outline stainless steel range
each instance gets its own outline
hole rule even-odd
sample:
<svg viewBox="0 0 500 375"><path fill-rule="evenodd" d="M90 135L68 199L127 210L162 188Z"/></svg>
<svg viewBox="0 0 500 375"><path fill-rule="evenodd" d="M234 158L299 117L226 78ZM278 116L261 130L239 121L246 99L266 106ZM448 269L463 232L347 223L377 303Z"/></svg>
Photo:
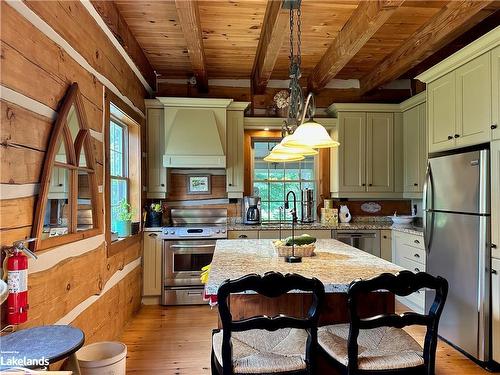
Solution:
<svg viewBox="0 0 500 375"><path fill-rule="evenodd" d="M162 257L162 305L187 305L203 303L203 286L200 281L201 268L211 262L217 239L227 239L227 209L190 209L171 209L172 226L163 228L162 237L164 241Z"/></svg>

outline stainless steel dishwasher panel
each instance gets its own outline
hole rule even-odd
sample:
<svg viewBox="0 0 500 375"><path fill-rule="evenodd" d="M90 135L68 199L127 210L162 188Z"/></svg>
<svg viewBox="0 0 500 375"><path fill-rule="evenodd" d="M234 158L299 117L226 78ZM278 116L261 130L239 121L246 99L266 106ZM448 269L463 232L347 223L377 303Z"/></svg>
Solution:
<svg viewBox="0 0 500 375"><path fill-rule="evenodd" d="M333 236L335 239L371 254L380 257L381 252L380 235L380 230L334 230Z"/></svg>

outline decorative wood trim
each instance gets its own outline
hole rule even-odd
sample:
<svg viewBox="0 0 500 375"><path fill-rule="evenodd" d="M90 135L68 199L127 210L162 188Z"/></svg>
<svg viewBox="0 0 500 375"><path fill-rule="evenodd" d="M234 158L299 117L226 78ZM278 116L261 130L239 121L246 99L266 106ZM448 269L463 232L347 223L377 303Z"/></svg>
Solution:
<svg viewBox="0 0 500 375"><path fill-rule="evenodd" d="M34 217L32 232L32 237L38 238L33 244L34 250L41 250L96 235L101 232L101 219L99 213L100 203L98 197L97 179L95 175L95 163L89 138L79 134L86 134L88 130L87 120L77 83L73 83L66 94L54 126L46 153L41 177L38 200ZM69 175L71 191L69 195L70 199L70 221L69 234L58 237L49 238L42 240L44 217L50 186L50 179L52 175L52 171L56 163L55 161L57 143L61 135L64 139L68 163L76 168ZM67 125L67 118L70 108L74 105L77 114L80 130L77 138L80 142L80 148L84 147L87 165L85 169L93 172L88 174L92 203L94 207L92 211L93 229L76 233L77 195L78 186L76 167L78 163L71 135Z"/></svg>
<svg viewBox="0 0 500 375"><path fill-rule="evenodd" d="M175 107L186 107L209 108L227 108L233 101L233 99L227 99L205 98L197 98L175 97L157 97L157 101L158 100L166 106Z"/></svg>
<svg viewBox="0 0 500 375"><path fill-rule="evenodd" d="M63 317L53 324L70 324L83 312L94 303L101 298L113 287L119 283L130 273L135 269L141 265L141 256L133 261L124 266L123 269L116 271L106 283L102 291L98 295L94 295L88 298L79 304Z"/></svg>
<svg viewBox="0 0 500 375"><path fill-rule="evenodd" d="M185 38L189 57L193 71L197 81L197 86L201 92L208 92L208 79L205 54L204 50L198 3L194 0L175 0L175 4L179 18L179 22Z"/></svg>
<svg viewBox="0 0 500 375"><path fill-rule="evenodd" d="M0 98L6 101L10 102L28 110L48 118L54 121L57 117L57 112L52 109L44 104L39 102L5 86L0 85Z"/></svg>
<svg viewBox="0 0 500 375"><path fill-rule="evenodd" d="M10 0L6 0L5 2L25 18L52 41L58 45L72 58L82 67L97 78L101 83L118 96L137 112L140 116L145 118L145 116L141 109L135 106L133 102L127 97L121 94L120 90L107 78L92 67L82 55L78 52L63 38L47 23L32 10L22 1Z"/></svg>
<svg viewBox="0 0 500 375"><path fill-rule="evenodd" d="M278 1L268 0L255 57L251 75L252 94L263 94L270 78L280 52L281 47L286 36L289 25L289 10L283 8L283 0Z"/></svg>
<svg viewBox="0 0 500 375"><path fill-rule="evenodd" d="M283 121L287 120L285 118L271 117L244 117L244 130L263 130L264 128L268 128L271 130L281 130ZM325 128L329 129L334 127L338 125L338 119L331 117L315 117L315 120L322 124Z"/></svg>
<svg viewBox="0 0 500 375"><path fill-rule="evenodd" d="M368 103L334 103L328 107L327 111L330 113L345 112L400 112L400 104Z"/></svg>
<svg viewBox="0 0 500 375"><path fill-rule="evenodd" d="M153 94L153 88L156 87L156 75L142 49L133 35L114 2L110 1L80 0L82 4L87 10L110 40L114 46L124 59L148 92L149 94Z"/></svg>
<svg viewBox="0 0 500 375"><path fill-rule="evenodd" d="M399 105L402 112L410 109L421 104L426 102L426 91L424 91L410 98L403 102Z"/></svg>
<svg viewBox="0 0 500 375"><path fill-rule="evenodd" d="M359 51L386 22L405 0L399 0L397 1L364 1L360 3L342 29L337 35L308 78L308 90L316 93L326 86Z"/></svg>
<svg viewBox="0 0 500 375"><path fill-rule="evenodd" d="M447 58L443 60L426 71L414 78L425 83L431 82L439 78L449 72L485 53L494 48L500 44L500 25L472 43L466 46Z"/></svg>
<svg viewBox="0 0 500 375"><path fill-rule="evenodd" d="M489 15L489 12L478 13L493 1L463 1L451 1L443 8L428 22L415 33L396 50L383 60L375 69L360 80L361 86L361 93L364 94L376 88L389 81L396 79L411 68L417 65L461 34Z"/></svg>

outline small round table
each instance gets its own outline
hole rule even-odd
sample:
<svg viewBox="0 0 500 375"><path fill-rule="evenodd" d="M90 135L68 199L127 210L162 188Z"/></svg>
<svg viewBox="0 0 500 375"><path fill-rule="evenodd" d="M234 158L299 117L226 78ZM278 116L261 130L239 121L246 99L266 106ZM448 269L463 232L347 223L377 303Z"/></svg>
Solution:
<svg viewBox="0 0 500 375"><path fill-rule="evenodd" d="M35 368L46 367L50 364L68 357L68 366L72 368L74 374L80 374L75 352L83 346L85 338L83 331L77 328L65 325L49 325L25 329L0 337L0 370L5 370L14 367Z"/></svg>

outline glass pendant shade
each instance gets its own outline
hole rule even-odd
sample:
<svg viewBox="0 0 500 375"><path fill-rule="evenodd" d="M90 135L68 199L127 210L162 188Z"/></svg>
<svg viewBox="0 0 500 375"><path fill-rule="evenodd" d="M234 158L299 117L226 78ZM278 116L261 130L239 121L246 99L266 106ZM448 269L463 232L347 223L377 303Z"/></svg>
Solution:
<svg viewBox="0 0 500 375"><path fill-rule="evenodd" d="M303 160L305 157L302 155L298 154L282 153L278 153L272 152L267 156L263 159L263 160L267 162L293 162Z"/></svg>
<svg viewBox="0 0 500 375"><path fill-rule="evenodd" d="M288 147L298 147L321 148L328 148L340 146L340 143L332 139L325 128L314 120L310 119L299 126L286 142L282 141L283 146Z"/></svg>
<svg viewBox="0 0 500 375"><path fill-rule="evenodd" d="M318 151L313 149L309 147L300 146L298 147L287 147L282 144L291 136L286 136L281 142L281 143L276 145L272 150L273 153L281 153L298 154L306 156L318 155Z"/></svg>

